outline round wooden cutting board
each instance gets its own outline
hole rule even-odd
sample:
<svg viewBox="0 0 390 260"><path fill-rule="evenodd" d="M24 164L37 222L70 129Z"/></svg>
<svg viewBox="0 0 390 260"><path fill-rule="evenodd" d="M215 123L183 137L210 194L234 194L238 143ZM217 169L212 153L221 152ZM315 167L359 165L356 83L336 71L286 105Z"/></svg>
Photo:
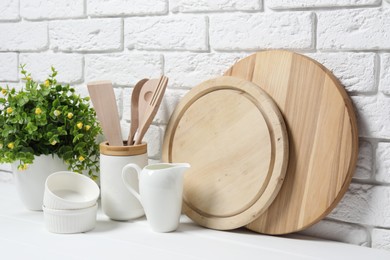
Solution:
<svg viewBox="0 0 390 260"><path fill-rule="evenodd" d="M205 82L193 88L180 102L171 116L164 138L163 149L163 161L168 162L189 162L191 167L184 176L183 211L193 220L200 225L210 228L223 230L237 228L245 225L256 219L272 202L282 185L287 167L288 157L288 139L283 119L277 107L271 98L260 88L251 82L233 77L219 77Z"/></svg>
<svg viewBox="0 0 390 260"><path fill-rule="evenodd" d="M262 87L275 101L283 115L288 130L290 150L288 167L284 183L277 197L267 210L247 227L253 231L269 234L285 234L301 230L315 223L327 215L335 207L346 191L351 180L356 165L358 150L358 138L356 120L352 103L344 89L335 77L323 66L310 58L292 52L275 50L259 52L239 61L224 74L251 81Z"/></svg>

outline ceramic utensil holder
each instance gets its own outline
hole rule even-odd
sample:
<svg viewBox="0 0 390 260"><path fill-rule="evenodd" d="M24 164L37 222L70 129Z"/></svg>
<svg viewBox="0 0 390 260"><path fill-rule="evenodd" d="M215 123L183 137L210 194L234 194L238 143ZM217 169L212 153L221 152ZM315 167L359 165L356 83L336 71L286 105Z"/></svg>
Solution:
<svg viewBox="0 0 390 260"><path fill-rule="evenodd" d="M110 219L115 220L124 221L137 218L144 215L144 210L138 199L131 194L125 186L122 180L122 170L124 166L130 163L136 164L141 168L145 167L148 163L147 148L147 144L143 143L138 145L126 146L111 146L106 142L100 143L100 176L101 198L101 203L103 211ZM138 179L136 175L131 181L138 191Z"/></svg>

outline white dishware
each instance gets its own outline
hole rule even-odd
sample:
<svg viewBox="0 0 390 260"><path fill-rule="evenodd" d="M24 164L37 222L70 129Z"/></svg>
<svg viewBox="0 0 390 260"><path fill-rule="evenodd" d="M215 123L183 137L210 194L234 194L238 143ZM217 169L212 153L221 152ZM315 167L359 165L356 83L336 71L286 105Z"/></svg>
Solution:
<svg viewBox="0 0 390 260"><path fill-rule="evenodd" d="M27 209L37 211L41 211L43 202L45 186L45 182L47 177L54 172L63 170L67 170L67 165L56 155L42 155L38 156L35 156L32 164L28 165L27 169L23 170L18 170L19 160L11 164L13 172L13 176L15 181L15 185L18 192L19 197L24 205Z"/></svg>
<svg viewBox="0 0 390 260"><path fill-rule="evenodd" d="M142 169L136 164L129 164L124 167L122 173L123 182L131 193L139 200L144 208L147 219L154 231L159 232L170 232L176 230L179 224L179 220L181 213L183 185L183 178L185 170L191 166L186 163L160 163L147 166ZM137 176L139 180L139 192L133 181Z"/></svg>
<svg viewBox="0 0 390 260"><path fill-rule="evenodd" d="M91 207L79 209L62 210L52 209L48 208L44 206L42 208L44 213L44 217L45 225L47 230L53 233L66 234L86 232L92 230L96 225L96 220L98 204L97 203Z"/></svg>
<svg viewBox="0 0 390 260"><path fill-rule="evenodd" d="M81 174L69 171L60 171L51 174L47 178L45 184L44 196L43 203L46 208L62 210L69 209L78 209L87 208L95 205L100 193L99 187L93 180L86 176Z"/></svg>
<svg viewBox="0 0 390 260"><path fill-rule="evenodd" d="M147 150L147 144L143 143L139 145L125 146L112 146L105 142L100 144L100 176L101 198L101 203L103 211L110 219L123 221L137 218L144 215L144 211L139 201L127 189L122 181L122 177L121 176L123 167L128 164L131 163L135 164L142 168L147 165L148 161ZM138 180L137 176L134 176L128 181L131 182L134 188L138 190Z"/></svg>

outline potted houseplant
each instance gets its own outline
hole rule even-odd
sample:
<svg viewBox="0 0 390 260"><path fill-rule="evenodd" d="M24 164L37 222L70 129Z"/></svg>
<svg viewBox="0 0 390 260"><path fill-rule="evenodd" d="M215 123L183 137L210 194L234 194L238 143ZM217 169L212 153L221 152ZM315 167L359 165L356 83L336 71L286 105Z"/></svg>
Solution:
<svg viewBox="0 0 390 260"><path fill-rule="evenodd" d="M26 85L18 91L14 88L6 87L0 87L0 143L0 163L11 163L19 193L26 207L33 210L41 210L45 178L54 171L63 170L70 170L88 175L95 180L99 171L99 148L96 139L101 132L94 109L89 104L89 97L83 98L76 94L74 89L68 85L59 84L56 79L57 71L52 67L50 76L42 83L35 82L23 64L20 70Z"/></svg>

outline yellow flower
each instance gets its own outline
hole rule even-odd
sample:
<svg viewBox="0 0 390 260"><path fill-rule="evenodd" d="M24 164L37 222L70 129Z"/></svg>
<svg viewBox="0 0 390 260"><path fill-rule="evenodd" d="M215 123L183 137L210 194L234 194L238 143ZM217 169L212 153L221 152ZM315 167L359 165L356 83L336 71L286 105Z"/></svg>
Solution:
<svg viewBox="0 0 390 260"><path fill-rule="evenodd" d="M57 110L56 110L53 112L56 117L60 115L61 113L61 111Z"/></svg>
<svg viewBox="0 0 390 260"><path fill-rule="evenodd" d="M77 124L77 128L80 129L82 129L83 125L83 123L82 122L78 122Z"/></svg>
<svg viewBox="0 0 390 260"><path fill-rule="evenodd" d="M42 111L39 107L35 109L35 114L39 115L40 113L41 115Z"/></svg>
<svg viewBox="0 0 390 260"><path fill-rule="evenodd" d="M79 156L78 160L79 158L79 162L80 160L81 162L85 160L86 159L82 156Z"/></svg>
<svg viewBox="0 0 390 260"><path fill-rule="evenodd" d="M71 119L73 117L73 113L69 112L67 115L68 119Z"/></svg>
<svg viewBox="0 0 390 260"><path fill-rule="evenodd" d="M23 164L18 166L18 170L22 171L27 169L28 168L28 164Z"/></svg>
<svg viewBox="0 0 390 260"><path fill-rule="evenodd" d="M45 87L49 87L50 85L50 81L49 80L45 80L44 85Z"/></svg>
<svg viewBox="0 0 390 260"><path fill-rule="evenodd" d="M54 139L51 143L51 145L56 145L57 143L56 139L55 141Z"/></svg>
<svg viewBox="0 0 390 260"><path fill-rule="evenodd" d="M6 89L2 89L1 92L4 96L7 92L7 90Z"/></svg>
<svg viewBox="0 0 390 260"><path fill-rule="evenodd" d="M86 131L89 131L91 127L90 125L86 125L85 128Z"/></svg>
<svg viewBox="0 0 390 260"><path fill-rule="evenodd" d="M6 110L7 113L10 114L14 111L13 110L11 107L8 107Z"/></svg>
<svg viewBox="0 0 390 260"><path fill-rule="evenodd" d="M14 143L12 142L7 145L7 146L9 149L13 149L14 147Z"/></svg>

